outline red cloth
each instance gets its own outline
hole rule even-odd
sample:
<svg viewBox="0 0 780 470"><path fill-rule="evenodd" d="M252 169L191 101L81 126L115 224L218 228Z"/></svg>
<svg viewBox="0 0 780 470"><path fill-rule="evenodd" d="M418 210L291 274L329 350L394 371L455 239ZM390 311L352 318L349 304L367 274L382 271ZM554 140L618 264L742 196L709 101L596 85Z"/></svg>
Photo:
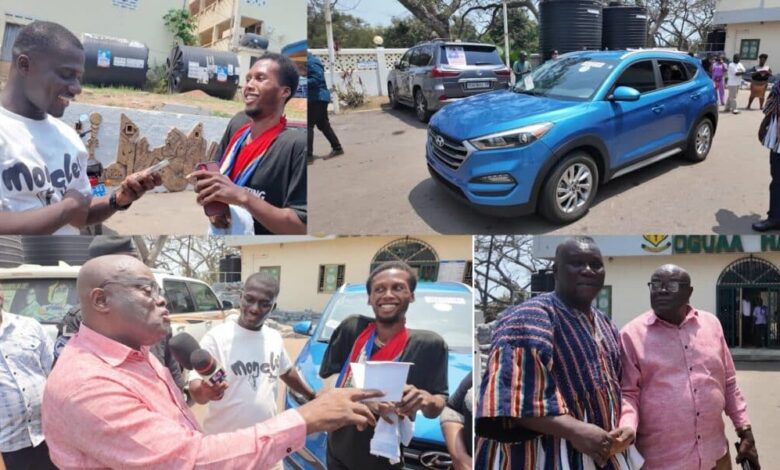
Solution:
<svg viewBox="0 0 780 470"><path fill-rule="evenodd" d="M406 328L404 327L380 349L377 351L376 345L372 346L372 352L370 357L365 357L364 360L381 361L397 361L405 348L408 341L408 333ZM361 357L364 353L366 344L372 334L376 329L375 323L372 323L363 330L357 338L353 346L349 356L346 371L342 380L335 386L342 387L350 383L351 373L351 367L349 363L356 362L360 362Z"/></svg>
<svg viewBox="0 0 780 470"><path fill-rule="evenodd" d="M235 181L239 174L257 157L263 155L270 146L282 131L286 128L287 122L286 118L282 116L279 123L267 130L255 139L241 148L230 174L230 178ZM252 121L243 126L232 136L228 148L230 152L238 138L252 125Z"/></svg>

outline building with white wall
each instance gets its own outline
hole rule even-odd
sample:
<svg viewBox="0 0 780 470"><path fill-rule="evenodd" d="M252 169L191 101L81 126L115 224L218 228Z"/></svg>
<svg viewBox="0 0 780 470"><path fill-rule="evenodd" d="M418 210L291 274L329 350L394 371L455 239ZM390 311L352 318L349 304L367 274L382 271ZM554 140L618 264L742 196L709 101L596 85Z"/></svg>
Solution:
<svg viewBox="0 0 780 470"><path fill-rule="evenodd" d="M84 33L113 37L142 43L149 48L149 65L164 65L173 45L173 37L164 24L163 16L170 10L186 6L186 0L72 0L68 1L50 0L1 0L0 5L0 62L8 63L11 58L11 48L18 32L22 27L36 20L52 21L61 24L79 36Z"/></svg>
<svg viewBox="0 0 780 470"><path fill-rule="evenodd" d="M780 70L780 0L718 0L712 24L726 24L726 33L725 52L728 58L735 53L739 53L747 69L758 63L758 55L762 53L769 54L768 63L776 73Z"/></svg>
<svg viewBox="0 0 780 470"><path fill-rule="evenodd" d="M345 283L364 283L372 269L382 262L392 260L406 261L416 271L420 281L449 281L464 282L471 286L472 262L472 236L366 236L322 237L298 236L232 237L229 244L240 248L243 281L252 273L264 271L276 276L280 281L279 309L288 311L307 310L321 311L337 288Z"/></svg>
<svg viewBox="0 0 780 470"><path fill-rule="evenodd" d="M690 273L693 289L691 304L700 309L716 314L721 321L726 339L730 347L751 347L755 345L754 338L742 334L742 319L739 306L742 299L747 298L754 302L759 296L769 309L768 336L770 347L779 348L778 324L780 317L780 235L639 235L635 236L593 236L601 251L605 262L606 276L600 307L611 314L613 322L620 328L629 321L650 308L650 301L648 283L653 272L661 265L669 263L680 265ZM534 256L553 259L556 246L567 238L560 236L536 236L534 240Z"/></svg>
<svg viewBox="0 0 780 470"><path fill-rule="evenodd" d="M281 52L286 45L306 39L306 6L304 0L185 0L189 11L197 23L197 34L201 46L219 50L233 51L238 54L241 73L240 83L242 86L245 80L244 74L264 51ZM268 40L267 50L241 46L240 40L244 34L255 34Z"/></svg>

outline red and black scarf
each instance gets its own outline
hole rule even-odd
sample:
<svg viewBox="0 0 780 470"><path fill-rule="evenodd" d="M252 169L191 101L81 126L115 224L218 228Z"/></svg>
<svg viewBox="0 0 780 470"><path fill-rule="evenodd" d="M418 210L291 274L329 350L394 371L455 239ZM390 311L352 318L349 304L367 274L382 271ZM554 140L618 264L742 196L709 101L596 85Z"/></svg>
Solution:
<svg viewBox="0 0 780 470"><path fill-rule="evenodd" d="M374 343L376 336L376 328L375 323L370 323L358 336L353 345L349 355L343 366L340 374L336 383L336 387L340 388L352 386L352 375L350 363L354 362L377 361L398 361L405 348L408 341L408 333L406 328L404 327L380 349L374 352Z"/></svg>

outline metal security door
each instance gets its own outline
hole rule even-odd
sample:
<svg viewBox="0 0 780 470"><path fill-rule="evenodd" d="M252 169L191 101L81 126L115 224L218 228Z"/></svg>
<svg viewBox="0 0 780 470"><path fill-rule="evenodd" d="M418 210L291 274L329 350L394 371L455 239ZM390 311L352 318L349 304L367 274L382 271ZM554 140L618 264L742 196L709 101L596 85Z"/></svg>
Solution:
<svg viewBox="0 0 780 470"><path fill-rule="evenodd" d="M718 287L716 303L717 307L717 315L722 325L725 339L729 347L734 347L739 346L739 326L738 322L739 306L738 288L732 287Z"/></svg>

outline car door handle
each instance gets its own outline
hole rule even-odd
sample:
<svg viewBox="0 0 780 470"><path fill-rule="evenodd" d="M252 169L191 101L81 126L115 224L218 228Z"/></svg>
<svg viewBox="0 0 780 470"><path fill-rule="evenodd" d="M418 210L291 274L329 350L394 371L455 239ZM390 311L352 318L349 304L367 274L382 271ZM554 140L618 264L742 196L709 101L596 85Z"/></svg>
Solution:
<svg viewBox="0 0 780 470"><path fill-rule="evenodd" d="M690 96L692 100L698 100L700 98L701 94L702 93L695 93Z"/></svg>
<svg viewBox="0 0 780 470"><path fill-rule="evenodd" d="M663 105L658 105L660 106L655 106L651 108L652 111L657 114L661 113L663 111L664 107Z"/></svg>

